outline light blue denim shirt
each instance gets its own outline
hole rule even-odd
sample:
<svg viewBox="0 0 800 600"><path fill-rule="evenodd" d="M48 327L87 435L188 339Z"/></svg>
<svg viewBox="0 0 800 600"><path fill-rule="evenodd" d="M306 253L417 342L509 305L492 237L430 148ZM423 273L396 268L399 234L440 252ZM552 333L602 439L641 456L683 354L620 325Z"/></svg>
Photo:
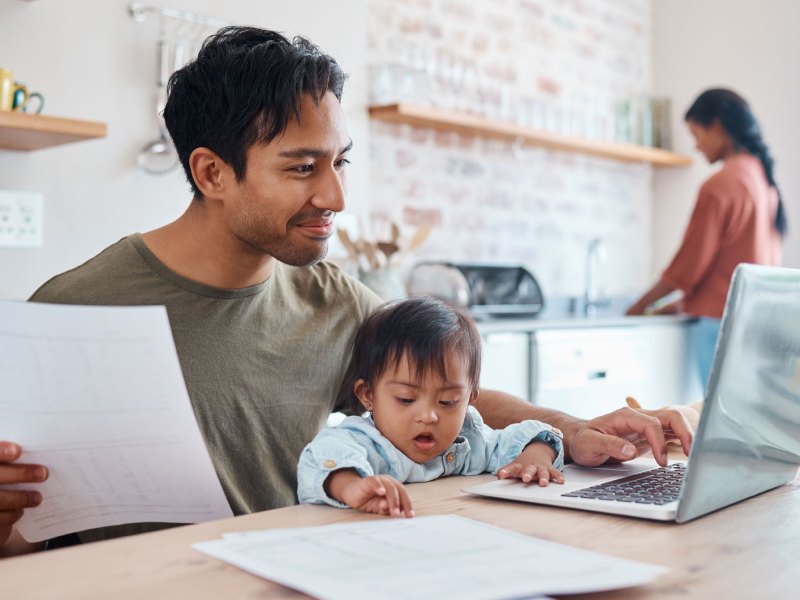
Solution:
<svg viewBox="0 0 800 600"><path fill-rule="evenodd" d="M348 417L338 427L323 429L302 452L298 467L298 498L301 503L328 504L339 507L347 506L325 495L323 484L332 471L349 468L355 469L363 478L378 474L389 475L404 483L425 482L449 475L474 475L487 472L496 473L498 469L514 460L528 444L534 441L542 441L551 445L557 455L553 464L561 471L564 466L564 455L560 432L549 425L535 420L527 420L496 431L485 424L477 410L470 405L459 435L446 451L439 456L423 464L414 462L399 450L376 429L371 415Z"/></svg>

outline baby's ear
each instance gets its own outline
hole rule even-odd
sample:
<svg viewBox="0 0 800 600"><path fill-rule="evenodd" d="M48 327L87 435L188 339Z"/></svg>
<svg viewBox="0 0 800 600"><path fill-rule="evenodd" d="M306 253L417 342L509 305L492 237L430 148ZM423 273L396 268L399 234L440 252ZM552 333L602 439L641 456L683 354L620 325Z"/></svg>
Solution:
<svg viewBox="0 0 800 600"><path fill-rule="evenodd" d="M372 403L373 395L372 390L367 381L363 379L359 379L354 383L353 392L363 406L365 410L370 411L372 410L373 402Z"/></svg>
<svg viewBox="0 0 800 600"><path fill-rule="evenodd" d="M470 395L468 403L473 405L476 401L479 393L479 390L474 390Z"/></svg>

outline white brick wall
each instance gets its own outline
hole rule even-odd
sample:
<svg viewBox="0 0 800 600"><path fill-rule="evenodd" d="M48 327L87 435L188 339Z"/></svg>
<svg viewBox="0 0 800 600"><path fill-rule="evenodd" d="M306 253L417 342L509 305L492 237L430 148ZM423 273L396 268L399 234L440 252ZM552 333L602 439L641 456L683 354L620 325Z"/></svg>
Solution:
<svg viewBox="0 0 800 600"><path fill-rule="evenodd" d="M371 208L378 218L391 217L408 226L424 221L435 225L434 234L418 252L416 258L523 263L537 276L548 296L579 295L583 290L585 245L592 237L601 237L609 248L604 290L611 294L634 293L647 283L652 185L652 168L529 147L517 152L507 143L372 121L370 128ZM372 65L393 64L413 75L413 90L401 76L388 87L373 79L375 90L386 101L390 93L500 118L560 128L582 136L605 137L614 134L616 101L651 90L651 6L647 0L370 0L369 61Z"/></svg>

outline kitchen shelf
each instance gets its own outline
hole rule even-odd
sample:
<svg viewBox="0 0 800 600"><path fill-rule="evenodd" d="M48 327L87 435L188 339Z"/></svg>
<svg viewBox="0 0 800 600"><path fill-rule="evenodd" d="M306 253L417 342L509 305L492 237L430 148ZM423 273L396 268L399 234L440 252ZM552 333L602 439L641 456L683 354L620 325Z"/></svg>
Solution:
<svg viewBox="0 0 800 600"><path fill-rule="evenodd" d="M692 157L661 149L631 144L603 141L567 135L519 126L509 122L493 120L477 115L421 105L402 103L369 107L370 117L378 120L470 135L499 139L556 150L569 151L629 162L640 162L649 163L657 167L670 166L686 166L692 162Z"/></svg>
<svg viewBox="0 0 800 600"><path fill-rule="evenodd" d="M0 149L31 151L48 147L80 141L105 137L108 129L104 123L47 116L16 112L0 111Z"/></svg>

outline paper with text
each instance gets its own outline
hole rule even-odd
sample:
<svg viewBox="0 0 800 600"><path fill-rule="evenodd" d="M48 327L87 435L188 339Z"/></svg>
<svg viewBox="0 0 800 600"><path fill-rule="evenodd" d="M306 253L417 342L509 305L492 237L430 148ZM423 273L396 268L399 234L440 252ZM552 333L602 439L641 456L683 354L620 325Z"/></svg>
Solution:
<svg viewBox="0 0 800 600"><path fill-rule="evenodd" d="M51 474L45 483L7 485L0 488L40 490L44 500L38 508L27 509L16 527L27 541L39 541L72 532L125 523L152 522L191 523L233 516L203 441L189 400L164 307L89 307L2 301L0 305L0 440L17 442L24 450L19 462L46 464Z"/></svg>
<svg viewBox="0 0 800 600"><path fill-rule="evenodd" d="M428 599L455 598L466 600L517 598L545 594L571 594L616 589L649 583L669 570L663 567L615 558L546 541L454 515L442 515L400 519L383 519L333 525L232 534L223 539L195 544L193 548L254 574L325 600L362 600L402 598Z"/></svg>

